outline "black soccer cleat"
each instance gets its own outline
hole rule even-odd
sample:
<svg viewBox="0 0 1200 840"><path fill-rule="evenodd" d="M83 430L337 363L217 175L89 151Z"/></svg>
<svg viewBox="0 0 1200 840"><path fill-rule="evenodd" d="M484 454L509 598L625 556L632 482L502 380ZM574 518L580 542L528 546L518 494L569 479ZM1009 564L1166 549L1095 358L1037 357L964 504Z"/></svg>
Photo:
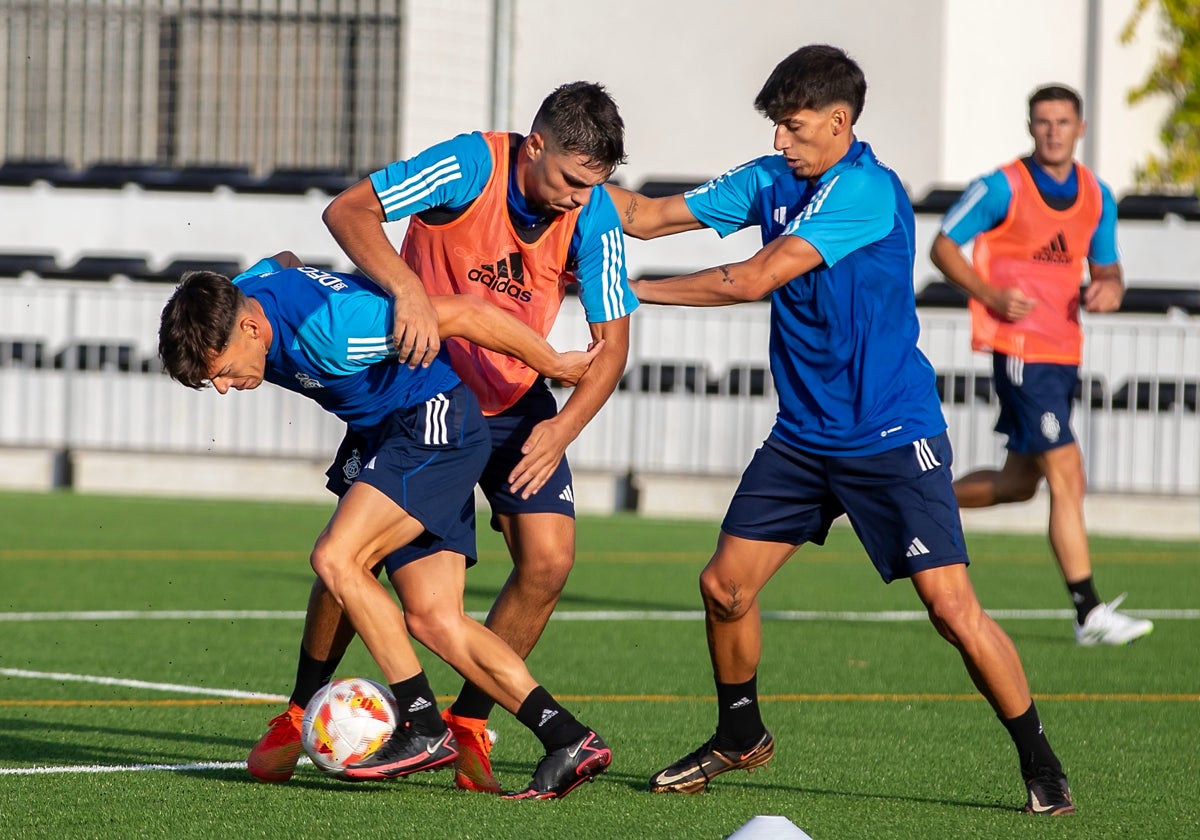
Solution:
<svg viewBox="0 0 1200 840"><path fill-rule="evenodd" d="M453 735L448 728L432 735L414 733L410 725L406 725L395 730L390 738L377 750L358 762L347 765L343 772L346 778L357 781L397 778L424 771L431 771L453 764L458 755L456 743Z"/></svg>
<svg viewBox="0 0 1200 840"><path fill-rule="evenodd" d="M590 730L582 740L547 753L538 763L529 787L523 791L502 794L505 799L556 799L563 798L582 783L591 781L597 776L606 771L612 760L611 750L601 737Z"/></svg>
<svg viewBox="0 0 1200 840"><path fill-rule="evenodd" d="M1076 814L1076 810L1071 795L1067 779L1058 772L1026 779L1028 799L1024 809L1025 813L1051 816Z"/></svg>
<svg viewBox="0 0 1200 840"><path fill-rule="evenodd" d="M705 791L710 781L721 773L741 769L749 771L765 766L773 758L774 742L770 732L764 730L763 736L751 747L745 750L720 750L715 747L715 735L697 749L656 774L649 782L650 791L656 793L699 793Z"/></svg>

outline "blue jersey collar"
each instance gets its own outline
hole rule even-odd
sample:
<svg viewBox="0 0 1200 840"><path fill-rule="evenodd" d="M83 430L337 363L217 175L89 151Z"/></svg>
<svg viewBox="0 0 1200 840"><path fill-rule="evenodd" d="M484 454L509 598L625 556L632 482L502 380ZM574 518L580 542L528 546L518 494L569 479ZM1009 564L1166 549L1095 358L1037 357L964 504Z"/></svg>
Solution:
<svg viewBox="0 0 1200 840"><path fill-rule="evenodd" d="M515 154L510 162L508 177L507 203L515 222L520 226L528 228L536 226L546 220L544 214L537 212L530 207L519 187L517 179L517 164Z"/></svg>
<svg viewBox="0 0 1200 840"><path fill-rule="evenodd" d="M844 156L812 183L816 185L824 183L832 179L846 169L856 164L860 157L871 152L869 145L865 142L854 139Z"/></svg>

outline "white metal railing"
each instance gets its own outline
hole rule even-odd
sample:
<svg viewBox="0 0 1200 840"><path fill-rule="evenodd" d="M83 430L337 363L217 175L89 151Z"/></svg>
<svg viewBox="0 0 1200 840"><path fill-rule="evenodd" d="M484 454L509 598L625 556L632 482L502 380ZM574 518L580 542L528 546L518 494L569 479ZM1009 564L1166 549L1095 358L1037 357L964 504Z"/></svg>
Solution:
<svg viewBox="0 0 1200 840"><path fill-rule="evenodd" d="M304 398L272 387L226 396L186 390L157 372L156 348L158 315L171 289L165 286L0 281L0 446L239 455L325 459L341 436L341 424ZM623 385L569 451L578 468L612 471L717 475L738 475L772 425L777 404L767 368L768 307L762 303L713 310L643 306L635 316L630 361ZM1103 492L1200 495L1200 419L1196 392L1200 373L1200 317L1115 315L1086 317L1082 396L1072 423L1085 454L1092 489ZM1003 461L1003 439L991 432L997 410L990 389L990 360L970 351L968 318L962 310L922 310L922 347L939 372L957 472ZM589 341L586 325L569 299L550 340L558 347L582 347Z"/></svg>

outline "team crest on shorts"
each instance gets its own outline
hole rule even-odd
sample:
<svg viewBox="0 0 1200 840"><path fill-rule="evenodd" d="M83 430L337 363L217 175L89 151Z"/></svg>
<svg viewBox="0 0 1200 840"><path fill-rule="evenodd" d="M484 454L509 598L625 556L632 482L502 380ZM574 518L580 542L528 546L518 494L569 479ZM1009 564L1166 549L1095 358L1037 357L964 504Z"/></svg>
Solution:
<svg viewBox="0 0 1200 840"><path fill-rule="evenodd" d="M344 478L347 483L353 482L359 475L361 471L361 458L358 450L356 447L344 464L342 470Z"/></svg>
<svg viewBox="0 0 1200 840"><path fill-rule="evenodd" d="M1061 431L1061 426L1056 416L1051 412L1045 412L1041 418L1041 432L1044 438L1049 442L1053 443L1058 441Z"/></svg>

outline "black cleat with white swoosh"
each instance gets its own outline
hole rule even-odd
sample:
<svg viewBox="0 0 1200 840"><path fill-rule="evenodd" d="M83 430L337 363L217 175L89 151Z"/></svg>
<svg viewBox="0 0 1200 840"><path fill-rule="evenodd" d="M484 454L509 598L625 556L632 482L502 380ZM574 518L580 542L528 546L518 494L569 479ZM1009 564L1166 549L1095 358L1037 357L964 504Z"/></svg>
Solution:
<svg viewBox="0 0 1200 840"><path fill-rule="evenodd" d="M583 739L572 744L549 752L541 760L536 768L529 787L525 791L502 794L505 799L556 799L564 797L580 784L590 781L607 770L612 760L611 750L601 737L590 730Z"/></svg>
<svg viewBox="0 0 1200 840"><path fill-rule="evenodd" d="M733 770L743 769L749 771L765 766L773 757L774 741L770 732L764 730L763 736L752 746L744 750L733 750L717 749L714 745L715 735L698 748L652 777L649 784L650 791L656 793L699 793L705 791L710 781L718 775Z"/></svg>
<svg viewBox="0 0 1200 840"><path fill-rule="evenodd" d="M389 740L365 758L344 768L343 773L346 778L357 781L397 778L420 772L436 770L453 764L458 755L457 745L453 735L448 728L431 735L419 734L413 731L410 725L403 725L395 730Z"/></svg>
<svg viewBox="0 0 1200 840"><path fill-rule="evenodd" d="M1028 795L1027 803L1024 809L1026 813L1052 816L1076 814L1076 810L1070 791L1067 779L1059 772L1051 771L1026 780Z"/></svg>

